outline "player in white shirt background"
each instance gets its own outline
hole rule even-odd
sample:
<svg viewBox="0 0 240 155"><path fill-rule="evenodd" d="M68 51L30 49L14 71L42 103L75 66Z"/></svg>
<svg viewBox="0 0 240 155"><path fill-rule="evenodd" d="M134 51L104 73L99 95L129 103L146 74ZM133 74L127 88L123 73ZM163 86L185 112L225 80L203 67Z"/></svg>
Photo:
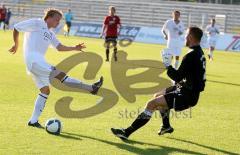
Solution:
<svg viewBox="0 0 240 155"><path fill-rule="evenodd" d="M164 37L167 41L167 48L165 52L170 53L172 56L173 58L175 55L175 61L174 68L177 69L178 69L179 62L179 58L181 54L181 51L183 46L182 35L184 33L185 27L184 29L184 25L180 19L180 11L175 10L175 11L172 12L172 19L166 21L163 26L162 28L162 32L164 36ZM164 121L165 120L167 121L164 123L169 123L169 119L170 109L166 109L168 110L159 110L160 113ZM167 128L165 131L164 128L161 132L161 133L168 132L170 133L173 132L173 128ZM173 85L175 85L175 81L172 81Z"/></svg>
<svg viewBox="0 0 240 155"><path fill-rule="evenodd" d="M210 60L213 60L213 52L215 49L215 48L217 41L217 37L219 36L217 36L220 32L219 33L219 28L216 24L216 20L213 18L212 20L211 18L211 22L208 26L207 24L206 31L207 35L208 33L208 39L209 51L208 56Z"/></svg>
<svg viewBox="0 0 240 155"><path fill-rule="evenodd" d="M41 124L38 121L40 115L44 108L47 99L50 92L49 85L51 79L56 78L69 87L82 89L88 91L93 94L97 93L103 82L102 76L99 81L91 85L85 83L76 79L68 77L65 73L57 69L53 66L47 63L44 57L50 44L54 47L59 51L82 51L85 47L84 43L79 44L75 46L66 46L60 43L53 32L51 28L56 28L62 18L62 12L58 10L54 9L48 9L45 13L44 19L31 19L20 22L14 25L13 35L14 43L13 47L9 50L13 55L17 52L19 45L19 32L24 32L24 44L23 46L25 63L26 63L27 70L32 76L36 84L40 91L39 95L37 97L32 115L28 123L29 126L37 127L42 128Z"/></svg>
<svg viewBox="0 0 240 155"><path fill-rule="evenodd" d="M177 69L179 64L179 56L181 55L181 51L183 46L183 42L181 38L181 36L184 32L184 25L182 21L180 19L180 12L176 10L177 11L173 11L172 14L173 19L167 20L164 24L162 28L162 32L164 36L164 37L167 41L167 50L169 50L172 55L175 56L175 66L174 64L175 69Z"/></svg>

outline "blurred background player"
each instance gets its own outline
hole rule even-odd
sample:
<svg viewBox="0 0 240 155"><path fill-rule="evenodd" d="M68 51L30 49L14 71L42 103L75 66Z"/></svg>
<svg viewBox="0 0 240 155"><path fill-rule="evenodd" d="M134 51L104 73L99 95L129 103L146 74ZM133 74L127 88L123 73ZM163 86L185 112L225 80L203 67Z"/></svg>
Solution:
<svg viewBox="0 0 240 155"><path fill-rule="evenodd" d="M167 41L167 47L171 52L174 57L175 55L175 66L174 64L175 69L177 69L179 64L179 57L181 54L181 50L183 45L182 44L181 36L184 32L184 25L180 19L180 13L179 11L175 11L171 13L173 14L172 15L173 19L167 20L164 24L162 28L162 32L164 36L164 37Z"/></svg>
<svg viewBox="0 0 240 155"><path fill-rule="evenodd" d="M19 31L24 32L24 56L27 70L32 76L36 84L40 91L39 95L37 97L32 115L28 123L28 126L34 126L32 127L42 128L41 124L37 121L42 112L45 106L45 103L50 93L50 87L49 89L50 81L54 78L60 80L62 84L72 88L82 89L87 91L93 94L97 93L103 82L102 76L99 81L91 85L85 83L79 80L70 77L53 66L47 63L45 59L45 55L50 44L54 47L59 51L82 51L86 46L82 43L75 46L66 46L62 44L56 37L54 33L51 29L56 28L59 24L62 17L61 11L54 9L47 10L43 19L34 18L20 22L14 25L13 36L14 44L9 51L13 54L17 52L19 45Z"/></svg>
<svg viewBox="0 0 240 155"><path fill-rule="evenodd" d="M65 34L66 35L68 36L71 28L73 17L73 13L72 15L71 9L68 9L68 12L64 14L65 21L65 25L67 26Z"/></svg>
<svg viewBox="0 0 240 155"><path fill-rule="evenodd" d="M3 28L5 31L5 22L7 10L4 4L0 7L0 29L2 26L2 22L3 24Z"/></svg>
<svg viewBox="0 0 240 155"><path fill-rule="evenodd" d="M7 10L5 21L5 29L9 29L9 24L11 16L12 16L12 13L9 7Z"/></svg>
<svg viewBox="0 0 240 155"><path fill-rule="evenodd" d="M103 24L102 33L100 34L100 38L101 37L105 36L105 40L106 54L106 61L109 61L109 57L110 43L112 43L114 51L114 60L117 61L117 40L120 30L121 24L120 19L119 17L115 15L116 11L115 7L114 6L110 6L109 9L109 15L105 17L105 19Z"/></svg>
<svg viewBox="0 0 240 155"><path fill-rule="evenodd" d="M208 56L209 60L213 60L213 52L215 48L217 41L217 34L221 33L219 32L219 28L216 24L216 20L213 18L212 20L211 18L211 22L208 26L207 24L206 31L207 35L208 33L208 39L209 51Z"/></svg>
<svg viewBox="0 0 240 155"><path fill-rule="evenodd" d="M145 125L150 120L152 115L155 110L162 110L175 109L175 111L181 111L193 107L197 104L199 97L200 93L204 90L205 86L206 76L206 60L204 54L200 45L201 37L202 39L203 34L202 30L197 27L190 27L187 32L186 41L186 46L191 49L184 57L180 66L176 71L171 65L170 54L166 58L163 54L163 63L166 67L168 76L173 80L177 82L179 85L169 87L155 94L153 99L147 102L144 111L138 115L138 116L134 121L128 128L124 129L119 129L111 128L112 133L116 136L124 140L128 138L134 132ZM171 133L173 130L169 123L164 121L167 121L163 119L163 124L166 126L160 130L158 134L162 135L166 133Z"/></svg>

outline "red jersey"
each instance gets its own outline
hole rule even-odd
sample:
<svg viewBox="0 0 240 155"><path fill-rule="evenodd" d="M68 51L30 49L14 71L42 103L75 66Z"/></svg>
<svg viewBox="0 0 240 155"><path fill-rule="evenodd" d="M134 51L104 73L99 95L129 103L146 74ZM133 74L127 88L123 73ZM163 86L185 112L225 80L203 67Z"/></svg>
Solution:
<svg viewBox="0 0 240 155"><path fill-rule="evenodd" d="M5 20L6 16L6 9L4 8L0 8L0 20Z"/></svg>
<svg viewBox="0 0 240 155"><path fill-rule="evenodd" d="M121 25L120 20L121 19L117 16L106 16L104 22L105 27L106 25L106 31L105 29L106 33L106 37L117 37L118 35L118 30L117 32L118 28L118 25Z"/></svg>

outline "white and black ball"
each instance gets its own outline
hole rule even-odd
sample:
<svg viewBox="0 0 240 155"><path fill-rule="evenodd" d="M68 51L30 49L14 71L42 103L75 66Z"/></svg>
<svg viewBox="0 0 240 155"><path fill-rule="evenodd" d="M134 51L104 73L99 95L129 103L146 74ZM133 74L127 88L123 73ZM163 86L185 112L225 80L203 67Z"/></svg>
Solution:
<svg viewBox="0 0 240 155"><path fill-rule="evenodd" d="M51 134L58 135L61 133L62 129L62 127L63 127L61 122L60 120L55 118L50 118L52 119L48 119L45 124L45 128L47 132Z"/></svg>

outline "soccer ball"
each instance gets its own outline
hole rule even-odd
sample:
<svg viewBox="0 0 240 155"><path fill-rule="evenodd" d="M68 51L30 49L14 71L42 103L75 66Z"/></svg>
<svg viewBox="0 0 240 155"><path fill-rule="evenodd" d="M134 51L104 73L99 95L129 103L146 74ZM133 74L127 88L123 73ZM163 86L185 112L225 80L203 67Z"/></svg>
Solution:
<svg viewBox="0 0 240 155"><path fill-rule="evenodd" d="M50 118L52 119L48 119L45 124L45 128L48 133L58 135L60 134L62 129L62 125L61 121L55 118Z"/></svg>

